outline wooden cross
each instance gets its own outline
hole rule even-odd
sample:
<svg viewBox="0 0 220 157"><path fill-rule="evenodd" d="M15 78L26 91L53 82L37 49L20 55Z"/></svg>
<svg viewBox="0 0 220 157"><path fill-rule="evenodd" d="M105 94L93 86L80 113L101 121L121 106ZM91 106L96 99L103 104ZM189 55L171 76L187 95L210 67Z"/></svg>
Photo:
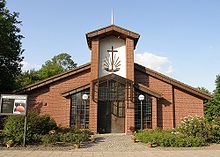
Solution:
<svg viewBox="0 0 220 157"><path fill-rule="evenodd" d="M114 63L114 57L113 59L114 53L115 52L119 52L116 50L114 50L113 45L111 49L112 50L107 50L107 52L111 52L112 53L111 57L112 55L111 59L112 57L111 62L112 67L111 71L114 71L113 67Z"/></svg>

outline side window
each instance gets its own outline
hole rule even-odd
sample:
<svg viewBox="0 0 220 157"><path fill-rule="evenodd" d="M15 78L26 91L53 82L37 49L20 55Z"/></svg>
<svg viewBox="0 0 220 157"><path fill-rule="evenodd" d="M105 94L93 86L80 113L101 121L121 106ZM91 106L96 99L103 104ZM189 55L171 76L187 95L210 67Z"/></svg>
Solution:
<svg viewBox="0 0 220 157"><path fill-rule="evenodd" d="M83 100L82 98L83 94L87 94L89 97L89 90L84 90L86 91L83 91L76 93L71 96L71 110L70 123L71 127L82 128L88 128L89 124L89 99L87 100Z"/></svg>

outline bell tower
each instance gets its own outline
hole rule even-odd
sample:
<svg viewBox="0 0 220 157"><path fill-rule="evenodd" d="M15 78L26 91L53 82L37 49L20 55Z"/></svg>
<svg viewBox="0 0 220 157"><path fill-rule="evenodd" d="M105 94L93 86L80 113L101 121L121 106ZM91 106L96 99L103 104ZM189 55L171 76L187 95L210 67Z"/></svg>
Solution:
<svg viewBox="0 0 220 157"><path fill-rule="evenodd" d="M86 37L89 49L91 50L91 62L90 93L92 93L90 99L90 105L89 128L95 132L97 132L98 103L98 102L94 101L93 96L94 98L94 92L95 88L92 82L93 80L97 80L108 75L113 74L126 79L130 81L134 81L134 50L139 39L140 35L131 31L115 25L111 25L88 33L87 32ZM134 126L134 102L130 101L125 101L125 133L129 133L130 128Z"/></svg>

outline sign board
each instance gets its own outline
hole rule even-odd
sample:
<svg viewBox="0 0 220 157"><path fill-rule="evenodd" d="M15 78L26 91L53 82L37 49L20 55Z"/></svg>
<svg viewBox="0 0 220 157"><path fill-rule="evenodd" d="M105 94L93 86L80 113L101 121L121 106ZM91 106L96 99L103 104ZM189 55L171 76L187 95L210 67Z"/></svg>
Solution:
<svg viewBox="0 0 220 157"><path fill-rule="evenodd" d="M25 116L26 115L27 105L27 95L13 95L7 94L3 94L1 95L0 110L0 115L21 115Z"/></svg>

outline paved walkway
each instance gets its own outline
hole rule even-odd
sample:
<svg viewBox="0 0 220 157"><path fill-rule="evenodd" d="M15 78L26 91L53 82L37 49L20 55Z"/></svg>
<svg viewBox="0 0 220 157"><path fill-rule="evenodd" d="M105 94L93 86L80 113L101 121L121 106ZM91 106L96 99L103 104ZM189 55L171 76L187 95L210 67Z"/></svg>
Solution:
<svg viewBox="0 0 220 157"><path fill-rule="evenodd" d="M136 151L145 151L146 149L145 145L144 145L140 143L134 143L132 140L130 135L120 134L99 134L101 135L97 135L97 139L95 143L90 143L84 146L80 149L77 151L93 151L91 152L98 151L115 151L119 152Z"/></svg>
<svg viewBox="0 0 220 157"><path fill-rule="evenodd" d="M138 143L133 143L130 136L125 135L121 134L113 135L108 135L97 135L97 143L91 143L83 146L83 148L78 149L50 150L47 148L40 150L33 150L28 148L24 150L13 150L13 148L10 150L0 150L0 157L134 157L190 157L220 157L220 151L219 146L213 149L201 148L177 149L173 149L147 148L144 144Z"/></svg>
<svg viewBox="0 0 220 157"><path fill-rule="evenodd" d="M112 152L108 151L94 152L84 151L86 152L81 152L61 151L26 151L16 150L12 151L4 150L0 150L0 157L219 157L220 155L220 150L198 150L178 151L168 151L156 150L158 151L152 150L141 151L131 152Z"/></svg>

